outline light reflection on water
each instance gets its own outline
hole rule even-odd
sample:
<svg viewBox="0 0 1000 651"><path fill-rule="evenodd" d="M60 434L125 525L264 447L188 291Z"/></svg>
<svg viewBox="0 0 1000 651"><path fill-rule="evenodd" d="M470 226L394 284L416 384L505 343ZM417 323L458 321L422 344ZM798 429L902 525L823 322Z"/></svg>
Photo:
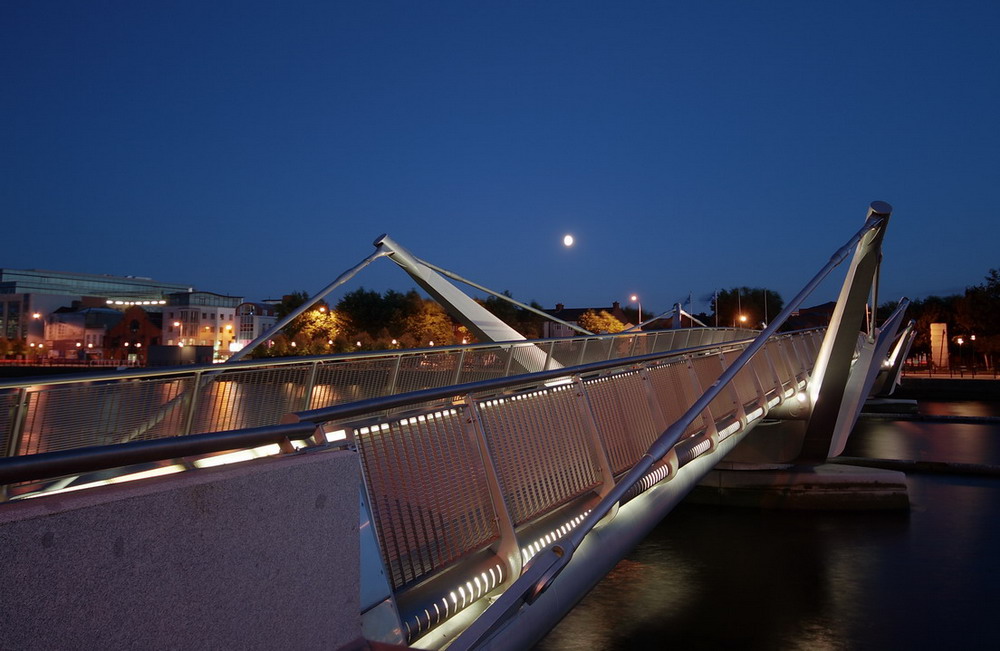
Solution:
<svg viewBox="0 0 1000 651"><path fill-rule="evenodd" d="M688 649L799 649L996 648L995 615L1000 595L1000 479L912 474L908 478L912 509L907 513L780 512L681 504L536 647L544 651L571 649L657 649L673 646ZM979 425L865 421L856 430L844 455L1000 465L1000 425ZM966 415L1000 415L999 403L930 404L923 413Z"/></svg>

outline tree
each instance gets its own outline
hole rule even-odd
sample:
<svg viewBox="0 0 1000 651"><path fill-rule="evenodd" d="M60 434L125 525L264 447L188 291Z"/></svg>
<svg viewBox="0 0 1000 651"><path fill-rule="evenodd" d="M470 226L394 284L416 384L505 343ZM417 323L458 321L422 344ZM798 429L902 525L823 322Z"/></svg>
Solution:
<svg viewBox="0 0 1000 651"><path fill-rule="evenodd" d="M779 314L784 305L783 299L777 292L764 288L735 287L728 290L720 290L712 299L713 317L709 325L714 325L716 321L720 327L734 327L761 328L763 323L767 323Z"/></svg>
<svg viewBox="0 0 1000 651"><path fill-rule="evenodd" d="M579 325L589 331L597 334L622 332L625 328L625 325L615 317L605 310L598 312L592 310L588 310L579 317Z"/></svg>
<svg viewBox="0 0 1000 651"><path fill-rule="evenodd" d="M383 295L376 291L366 290L362 287L345 295L337 304L336 311L340 318L342 327L348 334L356 335L365 332L374 340L380 338L381 331L386 330L390 338L400 338L406 330L406 321L409 316L422 310L423 299L413 288L405 294L394 290L389 290Z"/></svg>
<svg viewBox="0 0 1000 651"><path fill-rule="evenodd" d="M504 322L527 338L539 338L542 334L544 317L516 305L496 296L491 296L483 300L477 300L481 305ZM535 301L531 301L529 304L533 309L542 310L542 306ZM508 289L501 293L508 298L514 298Z"/></svg>
<svg viewBox="0 0 1000 651"><path fill-rule="evenodd" d="M454 335L455 325L449 316L439 304L430 300L424 300L422 307L419 311L411 314L406 318L406 332L414 338L420 346L429 345L431 341L436 345L450 345L454 343Z"/></svg>

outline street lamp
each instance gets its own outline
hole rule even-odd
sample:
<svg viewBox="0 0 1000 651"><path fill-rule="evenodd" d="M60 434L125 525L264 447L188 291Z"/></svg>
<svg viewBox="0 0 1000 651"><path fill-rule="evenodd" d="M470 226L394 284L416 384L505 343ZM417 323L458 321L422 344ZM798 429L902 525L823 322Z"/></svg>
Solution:
<svg viewBox="0 0 1000 651"><path fill-rule="evenodd" d="M174 321L173 326L178 329L178 346L183 346L183 341L181 327L181 323L178 321Z"/></svg>
<svg viewBox="0 0 1000 651"><path fill-rule="evenodd" d="M638 319L640 325L642 322L641 306L641 302L636 294L632 294L630 297L630 301L637 303L638 311Z"/></svg>

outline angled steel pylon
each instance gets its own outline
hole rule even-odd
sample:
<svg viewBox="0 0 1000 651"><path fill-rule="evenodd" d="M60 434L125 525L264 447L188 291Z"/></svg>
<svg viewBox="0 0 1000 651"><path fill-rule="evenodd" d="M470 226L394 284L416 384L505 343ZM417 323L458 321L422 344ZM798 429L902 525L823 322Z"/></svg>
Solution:
<svg viewBox="0 0 1000 651"><path fill-rule="evenodd" d="M856 362L855 354L858 349L860 327L866 322L868 299L870 295L876 296L882 240L893 208L885 202L877 201L870 205L867 220L873 227L858 243L815 364L809 388L809 402L812 407L798 461L805 463L821 463L830 457L840 454L878 372L898 329L906 301L881 328L872 329L864 339Z"/></svg>
<svg viewBox="0 0 1000 651"><path fill-rule="evenodd" d="M443 306L450 314L464 325L478 338L484 341L503 342L525 341L526 338L487 310L450 282L442 275L384 234L374 241L378 253L386 255L412 277L426 292ZM552 359L540 348L534 345L519 345L513 351L514 358L527 372L532 372L561 367L559 363Z"/></svg>

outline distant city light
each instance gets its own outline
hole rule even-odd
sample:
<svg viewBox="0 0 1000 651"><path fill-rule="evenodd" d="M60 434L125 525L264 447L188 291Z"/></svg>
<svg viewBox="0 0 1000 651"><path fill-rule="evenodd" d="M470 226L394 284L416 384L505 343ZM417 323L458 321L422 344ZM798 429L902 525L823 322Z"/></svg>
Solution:
<svg viewBox="0 0 1000 651"><path fill-rule="evenodd" d="M568 247L572 247L575 241L574 237L570 234L566 234L563 238L563 242L564 246Z"/></svg>

